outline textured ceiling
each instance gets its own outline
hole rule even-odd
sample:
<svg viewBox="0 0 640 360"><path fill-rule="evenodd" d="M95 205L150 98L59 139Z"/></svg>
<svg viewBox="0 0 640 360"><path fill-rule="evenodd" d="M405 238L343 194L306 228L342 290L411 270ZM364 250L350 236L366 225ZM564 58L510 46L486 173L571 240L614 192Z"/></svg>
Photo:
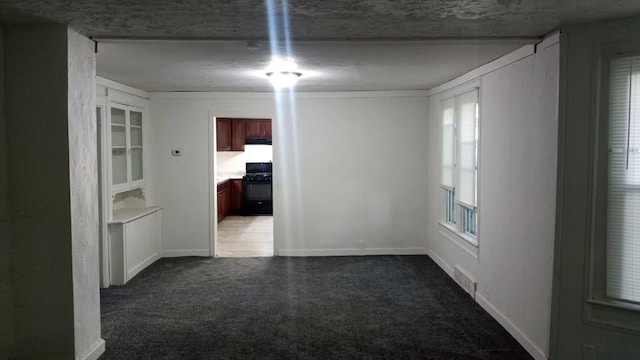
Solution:
<svg viewBox="0 0 640 360"><path fill-rule="evenodd" d="M200 37L222 39L264 39L269 37L267 16L270 3L274 13L277 17L288 13L292 39L414 39L464 37L542 36L566 23L575 23L640 14L640 1L636 0L353 0L322 0L179 0L0 0L0 20L4 23L33 22L34 17L69 25L88 36L103 37L150 37L171 38Z"/></svg>
<svg viewBox="0 0 640 360"><path fill-rule="evenodd" d="M458 76L522 46L527 41L515 40L485 40L481 41L463 40L415 41L318 41L296 42L292 44L293 52L303 74L297 86L298 91L339 91L428 89ZM97 59L97 69L98 75L148 91L272 91L265 74L271 58L269 42L257 42L248 47L245 41L125 41L100 41Z"/></svg>
<svg viewBox="0 0 640 360"><path fill-rule="evenodd" d="M270 91L263 73L272 53L286 53L285 38L293 39L292 54L298 61L304 73L298 89L305 91L427 89L464 73L565 25L640 15L640 0L287 0L0 0L0 24L45 23L65 24L88 36L92 36L100 41L96 67L99 75L150 91ZM183 41L122 41L123 39L179 39ZM271 50L267 39L279 39L279 43ZM218 41L184 41L186 39L205 39Z"/></svg>

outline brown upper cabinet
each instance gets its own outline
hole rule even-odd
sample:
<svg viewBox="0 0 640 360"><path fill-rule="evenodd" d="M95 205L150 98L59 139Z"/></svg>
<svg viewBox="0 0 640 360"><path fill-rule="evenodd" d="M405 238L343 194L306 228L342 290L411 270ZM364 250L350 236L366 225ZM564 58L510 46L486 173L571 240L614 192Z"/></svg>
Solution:
<svg viewBox="0 0 640 360"><path fill-rule="evenodd" d="M231 119L231 151L244 151L245 137L245 121L242 119Z"/></svg>
<svg viewBox="0 0 640 360"><path fill-rule="evenodd" d="M244 151L245 135L245 119L225 118L216 118L217 142L217 151Z"/></svg>
<svg viewBox="0 0 640 360"><path fill-rule="evenodd" d="M246 119L245 122L246 137L257 138L272 138L272 132L271 119Z"/></svg>
<svg viewBox="0 0 640 360"><path fill-rule="evenodd" d="M217 151L244 151L245 138L263 138L272 139L272 130L271 119L254 119L232 118L216 118L217 144Z"/></svg>
<svg viewBox="0 0 640 360"><path fill-rule="evenodd" d="M217 143L217 151L231 151L231 119L227 118L217 118L216 125L217 137L216 135Z"/></svg>

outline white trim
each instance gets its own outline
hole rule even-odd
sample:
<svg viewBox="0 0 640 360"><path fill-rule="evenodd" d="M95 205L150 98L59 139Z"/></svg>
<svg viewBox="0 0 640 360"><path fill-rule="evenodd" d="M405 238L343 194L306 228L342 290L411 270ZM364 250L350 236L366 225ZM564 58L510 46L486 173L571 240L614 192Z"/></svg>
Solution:
<svg viewBox="0 0 640 360"><path fill-rule="evenodd" d="M207 118L208 128L208 163L209 171L208 184L209 206L209 224L208 228L209 234L209 242L208 257L216 257L218 228L218 215L217 188L218 184L216 179L217 159L217 118L210 109Z"/></svg>
<svg viewBox="0 0 640 360"><path fill-rule="evenodd" d="M453 278L454 273L454 269L432 250L430 248L427 253L428 256L444 271L452 278Z"/></svg>
<svg viewBox="0 0 640 360"><path fill-rule="evenodd" d="M209 257L210 249L205 249L182 250L164 250L161 254L163 258L180 257L192 256Z"/></svg>
<svg viewBox="0 0 640 360"><path fill-rule="evenodd" d="M76 356L76 360L96 360L104 353L105 349L105 343L104 339L101 338L96 341L88 351L80 356Z"/></svg>
<svg viewBox="0 0 640 360"><path fill-rule="evenodd" d="M540 48L545 49L556 44L560 42L560 31L558 30L551 33L550 33L544 37L543 41L536 45L537 48Z"/></svg>
<svg viewBox="0 0 640 360"><path fill-rule="evenodd" d="M140 97L145 99L149 99L151 95L147 92L115 81L99 76L96 76L96 84L103 86L109 89L113 89L132 95Z"/></svg>
<svg viewBox="0 0 640 360"><path fill-rule="evenodd" d="M150 265L161 258L160 253L155 253L144 260L130 269L127 273L126 280L127 282L137 275L139 272L143 270Z"/></svg>
<svg viewBox="0 0 640 360"><path fill-rule="evenodd" d="M313 99L336 98L371 98L394 97L429 97L429 90L404 90L402 91L363 91L341 92L296 92L293 96L297 99ZM233 99L237 98L246 99L261 99L270 100L275 99L275 94L272 92L150 92L151 99L162 98L189 98L212 99Z"/></svg>
<svg viewBox="0 0 640 360"><path fill-rule="evenodd" d="M304 257L311 256L309 257L318 256L356 256L379 255L427 255L429 251L425 248L371 248L367 249L282 249L278 250L278 256L300 256Z"/></svg>
<svg viewBox="0 0 640 360"><path fill-rule="evenodd" d="M477 79L482 76L495 71L534 54L535 52L536 45L525 45L520 48L493 61L477 68L452 80L437 86L431 89L426 93L430 96L446 91Z"/></svg>
<svg viewBox="0 0 640 360"><path fill-rule="evenodd" d="M435 45L478 45L476 44L491 45L519 44L528 43L536 43L540 41L540 37L532 36L506 36L502 37L471 37L439 38L427 37L408 40L404 39L368 40L354 40L346 42L348 47L354 44L377 44L382 45L386 44L391 45L397 44L398 40L408 43ZM124 36L95 36L91 38L100 42L98 43L109 44L138 43L153 44L174 43L176 42L194 44L236 44L240 43L244 46L247 41L230 38L197 38L186 37L177 39L171 37L167 38L157 37L140 37L132 38ZM332 39L315 39L310 40L296 40L296 44L345 44L345 41Z"/></svg>
<svg viewBox="0 0 640 360"><path fill-rule="evenodd" d="M454 228L450 225L439 222L439 232L440 234L460 248L474 259L478 260L478 247L471 242L465 235L459 232Z"/></svg>
<svg viewBox="0 0 640 360"><path fill-rule="evenodd" d="M101 191L99 195L101 198L101 217L99 220L99 229L102 241L100 245L102 254L101 261L102 278L101 279L101 288L108 288L110 285L110 241L108 227L108 222L110 221L112 212L112 202L109 177L110 175L108 168L110 166L107 154L110 150L107 146L109 141L107 133L111 129L107 127L108 123L107 114L107 99L102 96L96 96L96 109L101 109L101 120L99 125L100 146L98 155L100 159L99 179Z"/></svg>
<svg viewBox="0 0 640 360"><path fill-rule="evenodd" d="M485 310L505 328L525 349L535 360L546 360L547 358L546 354L537 346L519 329L504 315L485 298L478 292L476 292L476 302Z"/></svg>

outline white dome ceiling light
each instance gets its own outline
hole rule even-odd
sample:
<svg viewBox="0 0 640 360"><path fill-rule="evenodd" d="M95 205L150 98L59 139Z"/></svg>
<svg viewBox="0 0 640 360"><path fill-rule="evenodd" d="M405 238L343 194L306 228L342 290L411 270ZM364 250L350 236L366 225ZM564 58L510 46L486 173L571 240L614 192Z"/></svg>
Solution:
<svg viewBox="0 0 640 360"><path fill-rule="evenodd" d="M302 74L302 73L298 71L297 65L293 59L289 58L285 59L277 58L273 58L267 70L266 74L275 89L293 88Z"/></svg>

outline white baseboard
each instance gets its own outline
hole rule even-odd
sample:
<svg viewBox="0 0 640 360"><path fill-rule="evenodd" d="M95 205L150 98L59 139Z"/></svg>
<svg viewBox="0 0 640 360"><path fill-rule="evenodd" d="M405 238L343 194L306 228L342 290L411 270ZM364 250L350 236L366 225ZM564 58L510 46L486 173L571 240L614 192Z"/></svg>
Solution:
<svg viewBox="0 0 640 360"><path fill-rule="evenodd" d="M478 292L476 294L476 302L484 309L506 329L527 351L535 360L546 360L547 358L544 351L543 351L537 346L519 329L505 316L486 299Z"/></svg>
<svg viewBox="0 0 640 360"><path fill-rule="evenodd" d="M159 259L160 259L160 255L161 254L157 253L152 255L135 266L130 269L127 273L127 280L131 279L141 271Z"/></svg>
<svg viewBox="0 0 640 360"><path fill-rule="evenodd" d="M193 256L210 257L210 254L209 249L195 249L193 250L164 250L162 253L162 257L180 257Z"/></svg>
<svg viewBox="0 0 640 360"><path fill-rule="evenodd" d="M537 346L519 329L510 321L497 309L478 292L475 292L475 301L508 331L525 349L527 352L537 360L546 360L547 358L544 352ZM453 279L454 269L445 261L432 250L428 250L428 254L436 263L440 267Z"/></svg>
<svg viewBox="0 0 640 360"><path fill-rule="evenodd" d="M428 250L428 256L440 267L452 278L453 278L454 271L453 267L452 267L448 264L439 256L432 250Z"/></svg>
<svg viewBox="0 0 640 360"><path fill-rule="evenodd" d="M379 255L427 255L427 248L370 248L368 249L281 249L277 252L278 256L296 256L303 257L326 256L356 256Z"/></svg>
<svg viewBox="0 0 640 360"><path fill-rule="evenodd" d="M77 355L76 360L95 360L97 359L104 353L105 349L105 341L101 338L100 338L93 344L89 351L88 351L84 354L78 357Z"/></svg>

